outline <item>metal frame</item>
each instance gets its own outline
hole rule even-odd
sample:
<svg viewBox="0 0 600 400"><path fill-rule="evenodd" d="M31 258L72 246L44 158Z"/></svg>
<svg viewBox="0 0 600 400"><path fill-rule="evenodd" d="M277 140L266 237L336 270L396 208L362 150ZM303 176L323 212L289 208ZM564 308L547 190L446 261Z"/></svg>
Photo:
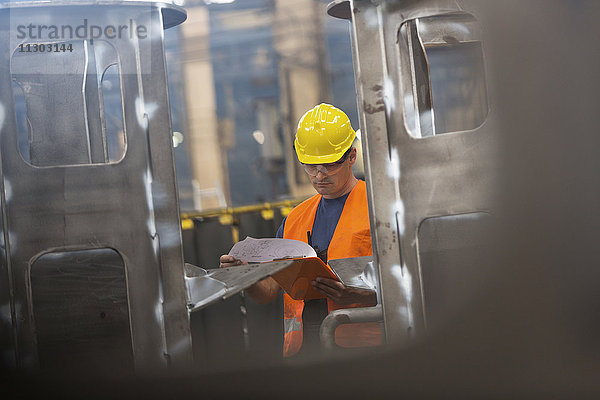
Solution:
<svg viewBox="0 0 600 400"><path fill-rule="evenodd" d="M182 22L186 13L178 7L162 3L140 2L91 2L40 2L3 4L0 8L0 107L2 114L0 120L2 219L3 244L0 273L0 281L10 283L0 288L2 319L10 319L12 327L11 344L5 351L14 353L14 366L27 369L37 367L36 328L31 299L30 268L38 256L48 252L101 248L112 248L120 254L125 264L131 338L136 370L192 365L191 339L186 301L180 221L174 166L163 41L163 28ZM38 15L40 20L65 21L71 13L88 18L90 23L111 24L131 18L154 29L143 48L134 40L120 40L114 43L121 72L121 85L124 125L127 142L124 158L119 162L61 166L59 154L54 160L56 165L40 168L26 163L17 150L17 130L11 84L10 20ZM52 73L60 80L60 65L55 65ZM55 93L49 93L43 102L52 102ZM64 135L77 135L81 132L64 131Z"/></svg>
<svg viewBox="0 0 600 400"><path fill-rule="evenodd" d="M379 269L386 338L388 343L404 346L410 343L410 339L424 333L427 325L418 246L418 232L420 223L427 218L493 210L491 188L493 168L492 142L495 123L493 104L483 125L474 130L416 139L409 134L403 95L413 84L413 79L422 83L428 80L427 69L413 68L416 77L401 73L403 63L414 63L411 54L401 50L399 32L403 23L412 19L465 11L476 15L476 11L459 1L435 0L405 1L380 1L352 0L332 2L328 8L329 15L350 19L357 97L363 141L363 149L375 263ZM417 99L418 103L426 104L428 99Z"/></svg>
<svg viewBox="0 0 600 400"><path fill-rule="evenodd" d="M343 324L347 324L373 322L381 322L383 318L382 308L380 305L372 307L345 309L336 310L329 313L322 323L320 329L320 341L324 348L331 351L337 348L335 341L335 331L337 327Z"/></svg>

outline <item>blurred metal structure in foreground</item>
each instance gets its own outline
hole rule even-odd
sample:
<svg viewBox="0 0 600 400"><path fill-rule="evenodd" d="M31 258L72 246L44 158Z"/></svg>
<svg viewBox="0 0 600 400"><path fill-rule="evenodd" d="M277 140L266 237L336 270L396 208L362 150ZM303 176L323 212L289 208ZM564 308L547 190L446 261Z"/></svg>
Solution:
<svg viewBox="0 0 600 400"><path fill-rule="evenodd" d="M0 2L0 117L2 208L2 255L0 259L0 295L2 364L24 369L60 367L129 370L132 366L139 370L191 365L191 340L186 303L180 225L172 149L172 141L163 44L163 30L186 20L184 10L172 4L134 1ZM27 115L18 121L16 115Z"/></svg>
<svg viewBox="0 0 600 400"><path fill-rule="evenodd" d="M375 262L379 268L386 337L389 343L406 345L411 337L421 336L426 328L433 329L470 301L480 282L480 275L485 268L481 255L485 227L494 208L492 200L494 165L493 143L496 126L496 110L492 107L488 110L488 93L482 41L482 30L474 10L462 2L442 0L404 1L352 1L334 1L328 8L329 15L350 20L357 91L368 189Z"/></svg>

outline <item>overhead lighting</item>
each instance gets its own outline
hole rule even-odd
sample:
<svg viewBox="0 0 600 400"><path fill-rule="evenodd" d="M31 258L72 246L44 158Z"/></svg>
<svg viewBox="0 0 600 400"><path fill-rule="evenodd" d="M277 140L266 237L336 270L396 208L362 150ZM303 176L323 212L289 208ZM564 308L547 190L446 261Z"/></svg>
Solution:
<svg viewBox="0 0 600 400"><path fill-rule="evenodd" d="M263 132L259 130L255 130L252 135L253 135L254 140L255 139L257 143L261 145L263 144L265 140L265 136Z"/></svg>

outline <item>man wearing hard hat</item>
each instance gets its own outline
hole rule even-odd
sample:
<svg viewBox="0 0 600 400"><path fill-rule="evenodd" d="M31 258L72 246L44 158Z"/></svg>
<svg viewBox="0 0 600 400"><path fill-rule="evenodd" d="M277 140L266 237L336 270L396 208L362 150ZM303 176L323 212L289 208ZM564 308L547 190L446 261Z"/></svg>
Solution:
<svg viewBox="0 0 600 400"><path fill-rule="evenodd" d="M372 250L365 182L357 179L352 169L357 159L357 150L353 145L356 135L345 113L332 105L320 104L304 114L299 123L294 143L296 154L317 193L294 208L284 220L276 237L303 241L314 247L319 257L325 262L332 259L367 256L372 255ZM329 312L336 309L375 306L378 300L374 291L346 287L340 282L325 278L319 278L311 284L328 298L307 301L295 300L284 293L284 358L319 348L319 326ZM342 347L357 347L381 345L381 331L378 323L359 323L339 326L335 334L336 344ZM270 277L247 289L247 294L257 302L265 304L276 298L280 290L279 285ZM239 265L243 263L227 254L220 257L220 267Z"/></svg>

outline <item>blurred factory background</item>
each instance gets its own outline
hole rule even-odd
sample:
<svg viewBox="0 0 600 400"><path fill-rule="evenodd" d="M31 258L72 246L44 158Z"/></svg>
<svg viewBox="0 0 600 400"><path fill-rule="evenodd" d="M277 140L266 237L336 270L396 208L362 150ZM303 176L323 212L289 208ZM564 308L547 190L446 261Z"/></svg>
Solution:
<svg viewBox="0 0 600 400"><path fill-rule="evenodd" d="M326 12L327 0L193 0L183 3L188 15L185 23L165 31L165 42L175 161L182 221L185 261L207 269L218 267L218 256L227 253L234 243L247 237L274 237L281 222L293 206L313 194L314 190L298 163L292 146L297 124L304 112L321 102L334 104L346 112L355 129L359 129L350 37L349 22L329 17ZM215 306L192 314L192 331L195 357L201 369L208 371L255 365L258 360L280 361L282 345L282 298L266 306L257 305L241 294ZM354 169L358 177L364 177L362 158Z"/></svg>
<svg viewBox="0 0 600 400"><path fill-rule="evenodd" d="M274 237L281 222L293 206L313 194L314 190L298 163L292 146L297 124L304 112L321 102L334 104L346 112L355 129L359 129L349 27L348 22L329 17L326 12L327 1L317 0L192 0L183 3L188 15L185 23L165 31L165 44L177 179L182 220L185 261L204 268L218 268L218 256L227 253L234 243L247 237ZM203 360L205 371L231 367L233 359L239 365L256 363L256 358L278 360L282 345L282 298L266 306L260 306L240 295L220 304L192 315L195 360ZM356 167L357 176L365 177L361 160ZM222 331L236 332L229 337L223 337Z"/></svg>
<svg viewBox="0 0 600 400"><path fill-rule="evenodd" d="M297 122L304 112L320 102L329 102L344 110L349 116L356 130L358 126L349 26L347 22L328 17L325 10L327 2L314 0L274 0L204 1L192 0L184 4L188 15L185 23L165 32L166 48L177 173L182 211L201 211L304 198L313 193L312 187L297 165L292 147Z"/></svg>

